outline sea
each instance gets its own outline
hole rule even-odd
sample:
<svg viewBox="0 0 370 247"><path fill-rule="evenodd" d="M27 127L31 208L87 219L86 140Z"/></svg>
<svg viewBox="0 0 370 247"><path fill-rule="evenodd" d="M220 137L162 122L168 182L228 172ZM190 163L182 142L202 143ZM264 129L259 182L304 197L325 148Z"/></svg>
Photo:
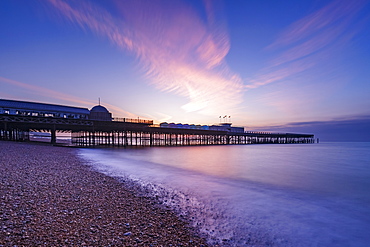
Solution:
<svg viewBox="0 0 370 247"><path fill-rule="evenodd" d="M171 208L181 217L189 221L210 244L224 246L323 246L327 247L338 246L343 247L347 246L366 247L370 246L370 142L338 143L322 143L316 144L266 144L244 145L196 146L169 147L78 149L79 156L88 161L91 166L99 171L131 183L141 188L143 195L155 198L166 207Z"/></svg>

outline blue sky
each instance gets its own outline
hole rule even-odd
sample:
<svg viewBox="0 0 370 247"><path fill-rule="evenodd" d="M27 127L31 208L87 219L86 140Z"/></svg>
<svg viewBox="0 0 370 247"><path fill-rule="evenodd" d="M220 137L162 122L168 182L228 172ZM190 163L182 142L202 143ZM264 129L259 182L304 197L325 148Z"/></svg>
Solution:
<svg viewBox="0 0 370 247"><path fill-rule="evenodd" d="M91 108L101 98L103 104L117 117L140 117L160 121L202 124L219 123L219 116L230 116L234 125L244 126L249 130L269 130L311 132L328 140L369 140L369 130L358 126L370 126L370 47L370 2L362 0L308 1L239 0L225 1L181 1L177 0L157 1L127 0L123 1L13 0L1 0L0 5L0 98L37 101L86 107ZM329 136L324 126L338 126L339 122L344 123L340 129ZM345 128L350 133L357 129L357 134L342 135Z"/></svg>

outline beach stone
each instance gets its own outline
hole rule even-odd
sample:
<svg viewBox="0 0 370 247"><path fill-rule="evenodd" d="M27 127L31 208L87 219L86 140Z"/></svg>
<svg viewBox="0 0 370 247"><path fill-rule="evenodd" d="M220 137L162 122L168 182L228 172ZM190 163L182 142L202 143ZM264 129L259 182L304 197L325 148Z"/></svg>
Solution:
<svg viewBox="0 0 370 247"><path fill-rule="evenodd" d="M185 221L186 217L181 218L177 216L170 210L161 208L158 200L147 197L142 197L135 189L128 185L130 181L112 178L93 170L87 162L79 158L77 154L78 150L71 148L55 147L46 145L0 141L0 246L131 246L168 246L172 245L195 246L207 246L206 241L195 234L195 230L190 227Z"/></svg>

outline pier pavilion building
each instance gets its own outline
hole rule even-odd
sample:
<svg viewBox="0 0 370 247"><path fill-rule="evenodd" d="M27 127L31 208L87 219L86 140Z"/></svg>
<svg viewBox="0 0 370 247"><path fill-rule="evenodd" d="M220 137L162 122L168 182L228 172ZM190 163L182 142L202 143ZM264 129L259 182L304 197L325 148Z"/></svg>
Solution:
<svg viewBox="0 0 370 247"><path fill-rule="evenodd" d="M90 111L89 119L93 120L108 121L112 121L112 115L105 107L100 105L95 105Z"/></svg>
<svg viewBox="0 0 370 247"><path fill-rule="evenodd" d="M112 115L104 106L98 105L94 106L90 111L86 108L44 103L21 101L0 99L0 114L16 116L46 117L56 118L96 120L105 121L112 121Z"/></svg>

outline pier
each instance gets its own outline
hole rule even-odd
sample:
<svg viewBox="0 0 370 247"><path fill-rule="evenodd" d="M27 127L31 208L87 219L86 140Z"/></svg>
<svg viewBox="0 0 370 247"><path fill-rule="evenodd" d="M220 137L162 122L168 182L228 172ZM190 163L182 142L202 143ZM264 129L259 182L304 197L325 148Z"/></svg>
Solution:
<svg viewBox="0 0 370 247"><path fill-rule="evenodd" d="M257 144L282 144L305 143L315 143L314 135L308 134L282 133L258 132L244 132L243 128L231 127L231 124L225 124L218 126L210 126L206 129L191 126L184 128L155 125L152 120L148 120L124 118L112 118L110 113L104 107L99 105L94 107L90 110L83 108L64 106L30 102L24 102L5 100L0 100L0 140L19 141L30 141L30 137L31 133L50 133L50 143L57 144L57 133L68 133L71 137L71 145L79 147L93 147L98 146L121 147L130 147L141 146L145 147L160 146L180 146L203 145L234 145Z"/></svg>

